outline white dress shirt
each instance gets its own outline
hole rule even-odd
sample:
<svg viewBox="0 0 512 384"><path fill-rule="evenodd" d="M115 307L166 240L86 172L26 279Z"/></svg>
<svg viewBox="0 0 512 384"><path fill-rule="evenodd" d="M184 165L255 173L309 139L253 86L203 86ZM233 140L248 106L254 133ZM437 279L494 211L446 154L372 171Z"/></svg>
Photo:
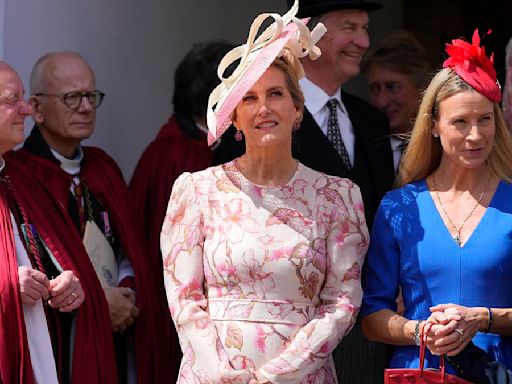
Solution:
<svg viewBox="0 0 512 384"><path fill-rule="evenodd" d="M402 152L402 148L403 140L395 137L391 137L390 140L392 150L393 154L393 159L395 174L395 176L398 172L399 165L401 160Z"/></svg>
<svg viewBox="0 0 512 384"><path fill-rule="evenodd" d="M327 137L329 110L326 104L330 99L336 99L339 103L337 111L338 122L340 129L343 142L348 154L352 166L354 165L355 153L355 134L346 109L340 97L340 89L337 90L333 96L329 96L324 90L305 77L299 81L305 98L305 106L323 132Z"/></svg>

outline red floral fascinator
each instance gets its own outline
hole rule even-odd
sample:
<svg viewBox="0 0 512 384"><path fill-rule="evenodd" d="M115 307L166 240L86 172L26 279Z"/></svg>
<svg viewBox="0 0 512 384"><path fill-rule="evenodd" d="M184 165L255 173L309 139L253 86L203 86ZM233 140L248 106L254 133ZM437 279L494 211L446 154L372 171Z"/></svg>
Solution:
<svg viewBox="0 0 512 384"><path fill-rule="evenodd" d="M471 44L463 39L456 39L452 40L452 44L446 44L446 51L450 57L444 61L443 68L452 68L466 82L479 92L488 98L492 102L501 102L501 91L496 79L496 71L493 64L494 58L492 53L489 59L487 56L484 47L479 45L481 40L479 36L478 29L476 29L473 35ZM490 29L487 34L492 32Z"/></svg>

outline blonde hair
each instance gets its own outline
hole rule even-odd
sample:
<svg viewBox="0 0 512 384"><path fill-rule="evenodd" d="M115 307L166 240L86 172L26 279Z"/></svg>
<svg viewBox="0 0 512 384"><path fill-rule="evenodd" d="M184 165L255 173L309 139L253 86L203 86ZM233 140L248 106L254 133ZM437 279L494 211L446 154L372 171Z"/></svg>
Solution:
<svg viewBox="0 0 512 384"><path fill-rule="evenodd" d="M409 143L402 158L396 185L401 186L425 178L436 170L439 166L443 151L440 140L432 136L432 128L439 117L439 103L457 93L471 90L477 92L471 86L458 76L454 70L445 68L437 72L425 91L421 102L416 120L411 134ZM508 182L512 182L512 142L512 137L506 127L502 113L498 103L494 103L495 132L493 148L486 162L493 174L499 178Z"/></svg>
<svg viewBox="0 0 512 384"><path fill-rule="evenodd" d="M272 64L283 72L285 76L287 87L290 92L293 101L295 106L299 111L298 121L301 122L303 117L304 106L305 100L301 87L299 83L299 75L302 70L301 65L299 61L295 56L291 55L283 55L282 57L276 58Z"/></svg>

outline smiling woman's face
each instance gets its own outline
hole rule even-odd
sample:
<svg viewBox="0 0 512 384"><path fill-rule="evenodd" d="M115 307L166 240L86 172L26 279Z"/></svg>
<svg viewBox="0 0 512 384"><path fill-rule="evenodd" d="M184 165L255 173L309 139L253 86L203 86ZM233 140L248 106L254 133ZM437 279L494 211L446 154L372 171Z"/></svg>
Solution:
<svg viewBox="0 0 512 384"><path fill-rule="evenodd" d="M294 104L290 91L287 86L285 75L278 67L271 66L245 95L237 106L233 118L233 123L237 129L242 130L244 134L247 151L262 147L291 145L293 123L299 118L299 110Z"/></svg>
<svg viewBox="0 0 512 384"><path fill-rule="evenodd" d="M462 91L439 102L439 116L433 128L433 132L438 134L443 150L443 161L447 161L458 167L475 168L482 166L490 155L494 142L495 127L494 104L484 96L475 91Z"/></svg>

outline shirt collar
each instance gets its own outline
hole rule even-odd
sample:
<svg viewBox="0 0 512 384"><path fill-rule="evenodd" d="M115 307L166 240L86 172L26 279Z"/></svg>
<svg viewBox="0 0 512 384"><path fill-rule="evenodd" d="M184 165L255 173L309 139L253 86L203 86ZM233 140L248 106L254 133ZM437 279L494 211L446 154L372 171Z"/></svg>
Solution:
<svg viewBox="0 0 512 384"><path fill-rule="evenodd" d="M396 137L392 137L390 138L391 146L393 151L397 150L399 148L403 145L404 140L401 139Z"/></svg>
<svg viewBox="0 0 512 384"><path fill-rule="evenodd" d="M82 148L79 146L77 150L77 154L74 159L69 159L63 156L56 151L52 148L50 148L52 154L60 163L61 168L67 173L71 175L77 175L80 171L80 164L83 158L84 154Z"/></svg>
<svg viewBox="0 0 512 384"><path fill-rule="evenodd" d="M346 110L340 96L341 92L341 88L337 89L333 96L329 96L325 91L306 77L303 77L299 82L301 86L305 99L305 105L309 112L314 115L324 108L327 102L331 99L336 99L341 107L341 109L346 115Z"/></svg>

